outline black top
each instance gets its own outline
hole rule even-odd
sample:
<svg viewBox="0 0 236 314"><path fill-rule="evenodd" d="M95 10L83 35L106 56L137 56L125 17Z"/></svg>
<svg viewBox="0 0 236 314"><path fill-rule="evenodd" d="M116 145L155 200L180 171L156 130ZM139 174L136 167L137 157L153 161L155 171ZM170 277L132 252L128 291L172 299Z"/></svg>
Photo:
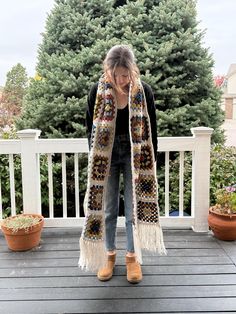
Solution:
<svg viewBox="0 0 236 314"><path fill-rule="evenodd" d="M115 134L115 135L128 134L129 134L129 110L128 103L125 108L121 109L117 109L116 125Z"/></svg>
<svg viewBox="0 0 236 314"><path fill-rule="evenodd" d="M151 124L152 140L154 150L155 160L157 155L157 132L156 111L153 93L151 88L146 82L142 82L146 99L147 104L147 108ZM96 98L97 89L98 87L98 83L95 83L92 87L88 95L87 103L86 120L87 133L89 144L90 142L91 135L93 120L93 115ZM116 134L129 134L129 109L127 105L124 109L117 109L116 128Z"/></svg>

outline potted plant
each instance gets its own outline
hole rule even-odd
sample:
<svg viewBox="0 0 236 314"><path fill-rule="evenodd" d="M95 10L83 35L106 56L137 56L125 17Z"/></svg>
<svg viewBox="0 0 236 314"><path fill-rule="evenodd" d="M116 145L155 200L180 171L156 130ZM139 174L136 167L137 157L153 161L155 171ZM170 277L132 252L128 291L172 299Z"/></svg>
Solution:
<svg viewBox="0 0 236 314"><path fill-rule="evenodd" d="M208 222L210 228L213 232L216 237L221 240L236 240L236 184L234 185L225 187L220 189L216 191L216 204L209 209Z"/></svg>
<svg viewBox="0 0 236 314"><path fill-rule="evenodd" d="M19 215L9 217L2 220L1 225L1 229L4 234L6 240L9 248L14 251L25 251L31 249L39 244L41 235L42 228L44 223L44 218L42 215L34 214L17 214Z"/></svg>

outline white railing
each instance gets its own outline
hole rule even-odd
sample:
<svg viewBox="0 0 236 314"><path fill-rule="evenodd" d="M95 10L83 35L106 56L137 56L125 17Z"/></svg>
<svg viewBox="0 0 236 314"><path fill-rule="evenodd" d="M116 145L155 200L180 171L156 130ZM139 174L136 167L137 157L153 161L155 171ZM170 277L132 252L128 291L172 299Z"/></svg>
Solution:
<svg viewBox="0 0 236 314"><path fill-rule="evenodd" d="M49 218L45 218L45 225L49 227L76 226L83 225L84 217L80 217L79 188L79 154L84 153L88 153L88 148L87 139L83 138L77 139L39 139L41 130L29 130L18 131L19 140L0 140L0 154L9 155L9 171L11 210L12 215L16 214L15 193L14 165L13 156L16 154L20 154L22 174L23 208L25 213L41 213L40 155L41 154L47 154L48 167L49 211ZM158 138L158 151L165 152L165 212L161 219L161 223L163 227L193 228L196 232L208 231L207 214L208 214L209 200L210 166L210 140L213 129L204 127L191 128L192 137L162 137ZM170 216L169 193L169 156L170 152L179 152L180 157L179 176L179 216ZM61 154L62 164L62 184L63 206L63 214L61 218L54 218L53 187L52 155L57 153ZM191 216L184 216L184 208L183 204L184 196L184 152L192 151L192 180L191 203ZM74 154L75 217L67 217L67 199L66 156L70 153ZM0 174L0 220L2 217L4 209L2 205L2 185L5 185L4 179ZM119 217L119 224L124 225L124 217Z"/></svg>

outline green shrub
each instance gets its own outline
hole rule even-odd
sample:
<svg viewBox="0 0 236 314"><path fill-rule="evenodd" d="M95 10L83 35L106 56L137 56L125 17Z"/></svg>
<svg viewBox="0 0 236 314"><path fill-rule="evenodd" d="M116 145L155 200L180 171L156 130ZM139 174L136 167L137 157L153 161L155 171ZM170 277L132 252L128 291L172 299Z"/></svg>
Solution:
<svg viewBox="0 0 236 314"><path fill-rule="evenodd" d="M3 218L5 218L9 216L11 212L11 199L10 194L11 196L10 185L9 160L9 159L8 155L0 155L0 176L1 186L2 202L3 214ZM21 163L20 156L18 155L14 155L13 157L14 167L15 189L15 196L16 212L17 214L21 213L23 209L22 190L21 169Z"/></svg>
<svg viewBox="0 0 236 314"><path fill-rule="evenodd" d="M169 208L170 212L172 211L179 210L179 162L180 158L179 153L172 152L170 153L169 176ZM184 208L184 212L191 215L191 169L192 171L191 153L185 151L184 160L184 184L183 188L184 196L184 202L183 206ZM162 163L157 171L159 190L159 201L160 211L162 215L164 213L165 203L165 165Z"/></svg>
<svg viewBox="0 0 236 314"><path fill-rule="evenodd" d="M211 155L211 165L210 188L210 196L211 205L214 205L216 202L216 191L226 186L230 186L236 183L236 147L230 146L232 147L228 147L221 145L216 145L212 148Z"/></svg>
<svg viewBox="0 0 236 314"><path fill-rule="evenodd" d="M54 213L54 217L62 217L63 212L62 207L63 202L62 197L62 167L60 154L53 154L52 160L53 182L53 191ZM11 213L11 200L9 164L9 156L4 154L5 155L0 155L0 172L1 190L2 198L3 218L8 217ZM42 215L49 218L49 203L48 166L47 155L40 155L40 172L41 194ZM74 171L74 156L72 153L71 156L66 156L67 184L67 199L68 217L73 217L75 214L75 194ZM20 155L13 155L14 166L15 192L16 213L19 214L23 212L23 200ZM81 216L83 214L83 210L82 206L87 182L87 156L83 156L86 154L79 154L79 167L80 209Z"/></svg>
<svg viewBox="0 0 236 314"><path fill-rule="evenodd" d="M52 154L53 187L54 217L62 217L63 213L62 204L63 204L62 195L62 173L61 154ZM9 156L4 154L0 154L0 176L2 200L3 218L10 216L11 212L11 200L9 164ZM68 217L71 217L75 216L75 198L74 163L74 154L66 154L67 186L67 207ZM41 154L40 157L40 172L41 194L42 215L49 218L49 203L48 166L47 155ZM21 162L20 155L13 155L14 168L15 188L15 193L16 213L19 214L23 212L23 196L22 189L21 166ZM88 155L84 153L79 155L79 182L80 194L79 196L80 200L80 214L83 215L83 203L87 182L87 171ZM12 125L0 129L1 138L6 140L11 139L17 139L16 128Z"/></svg>
<svg viewBox="0 0 236 314"><path fill-rule="evenodd" d="M236 183L236 147L227 147L223 145L217 145L212 146L211 150L210 173L210 204L213 205L216 203L216 191L226 186L232 185ZM170 196L169 194L170 202L170 210L179 209L179 154L170 154L170 176ZM184 210L190 215L191 201L191 187L192 179L191 181L192 171L192 152L185 152L184 169ZM158 170L159 192L159 201L161 212L163 212L164 208L164 199L165 195L164 186L164 165Z"/></svg>

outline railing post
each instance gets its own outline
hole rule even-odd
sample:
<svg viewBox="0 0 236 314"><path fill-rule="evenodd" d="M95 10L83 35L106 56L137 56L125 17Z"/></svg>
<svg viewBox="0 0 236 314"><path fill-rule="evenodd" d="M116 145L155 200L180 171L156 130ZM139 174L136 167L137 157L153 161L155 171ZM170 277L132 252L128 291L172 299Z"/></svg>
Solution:
<svg viewBox="0 0 236 314"><path fill-rule="evenodd" d="M195 144L195 149L193 152L192 180L192 208L194 219L194 223L193 230L197 232L205 232L209 230L208 225L207 219L209 206L209 199L210 177L210 155L211 145L210 141L213 130L212 128L204 127L198 127L190 129L196 141Z"/></svg>
<svg viewBox="0 0 236 314"><path fill-rule="evenodd" d="M39 156L36 152L36 141L40 135L41 131L32 129L27 129L16 132L21 141L21 155L22 177L23 199L23 209L24 213L31 213L40 214L41 210L40 182L40 177Z"/></svg>

